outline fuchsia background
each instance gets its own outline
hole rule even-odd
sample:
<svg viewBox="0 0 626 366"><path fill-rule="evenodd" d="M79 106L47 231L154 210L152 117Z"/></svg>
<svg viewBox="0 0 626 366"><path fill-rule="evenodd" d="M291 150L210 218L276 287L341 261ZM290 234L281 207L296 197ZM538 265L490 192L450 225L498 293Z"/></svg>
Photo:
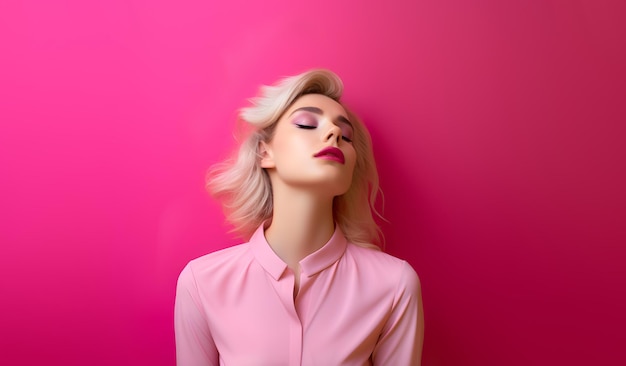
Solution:
<svg viewBox="0 0 626 366"><path fill-rule="evenodd" d="M0 5L0 365L170 365L174 363L172 313L175 282L180 270L189 259L238 242L226 233L219 207L203 191L203 175L209 165L223 158L234 144L231 136L236 110L264 83L314 67L329 67L342 76L346 85L345 99L371 127L386 200L385 213L390 222L384 225L389 252L409 260L422 278L426 317L424 365L613 365L626 363L626 296L625 49L624 3L620 1L315 1L115 1L3 1Z"/></svg>

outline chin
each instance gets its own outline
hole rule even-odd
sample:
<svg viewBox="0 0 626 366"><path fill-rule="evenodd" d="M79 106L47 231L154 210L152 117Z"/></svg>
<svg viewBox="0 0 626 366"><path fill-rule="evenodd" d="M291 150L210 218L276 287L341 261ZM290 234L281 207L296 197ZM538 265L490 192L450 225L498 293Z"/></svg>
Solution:
<svg viewBox="0 0 626 366"><path fill-rule="evenodd" d="M317 174L305 176L301 175L288 177L284 176L282 178L283 182L293 187L298 187L308 189L334 197L345 194L349 189L352 183L352 176L348 177L337 174Z"/></svg>
<svg viewBox="0 0 626 366"><path fill-rule="evenodd" d="M300 182L301 187L309 188L313 191L319 192L320 194L331 197L335 197L340 196L346 193L350 187L350 184L343 183L339 185L337 181L319 180L314 182L309 181L308 183Z"/></svg>
<svg viewBox="0 0 626 366"><path fill-rule="evenodd" d="M334 185L329 187L326 191L327 192L331 193L333 197L335 197L340 196L344 194L349 190L350 186L350 182L347 183L349 184Z"/></svg>

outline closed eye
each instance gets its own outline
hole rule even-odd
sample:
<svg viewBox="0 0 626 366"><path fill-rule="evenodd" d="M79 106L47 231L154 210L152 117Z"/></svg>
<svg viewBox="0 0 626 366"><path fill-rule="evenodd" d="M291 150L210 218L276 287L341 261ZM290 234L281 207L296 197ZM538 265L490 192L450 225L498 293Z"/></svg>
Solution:
<svg viewBox="0 0 626 366"><path fill-rule="evenodd" d="M315 129L317 126L306 125L300 124L295 124L298 128L307 129Z"/></svg>
<svg viewBox="0 0 626 366"><path fill-rule="evenodd" d="M346 142L350 143L352 142L352 138L351 140L350 138L346 136L342 136L342 140L346 141Z"/></svg>

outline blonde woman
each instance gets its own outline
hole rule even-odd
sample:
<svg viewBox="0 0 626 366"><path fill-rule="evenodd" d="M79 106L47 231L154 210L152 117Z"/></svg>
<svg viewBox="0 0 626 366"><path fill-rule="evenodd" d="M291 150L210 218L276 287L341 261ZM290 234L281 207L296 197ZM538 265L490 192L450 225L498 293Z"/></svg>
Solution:
<svg viewBox="0 0 626 366"><path fill-rule="evenodd" d="M312 70L262 88L250 107L242 109L239 117L253 128L234 158L216 166L209 173L207 186L213 195L222 201L228 220L248 242L194 259L183 270L178 280L175 309L177 362L179 366L212 365L419 365L422 351L423 319L419 278L408 263L384 253L378 248L379 230L372 216L373 202L378 191L378 179L369 134L362 122L341 103L343 82L329 70Z"/></svg>

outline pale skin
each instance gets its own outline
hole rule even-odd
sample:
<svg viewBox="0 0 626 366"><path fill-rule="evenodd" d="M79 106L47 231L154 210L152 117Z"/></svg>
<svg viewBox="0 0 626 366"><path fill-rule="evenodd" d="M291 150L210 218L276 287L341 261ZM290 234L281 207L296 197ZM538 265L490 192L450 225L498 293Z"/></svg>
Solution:
<svg viewBox="0 0 626 366"><path fill-rule="evenodd" d="M334 197L345 193L351 184L356 158L356 152L350 140L352 136L352 128L345 109L337 102L323 95L315 94L307 94L297 99L278 121L271 141L260 143L261 165L268 173L272 184L273 200L273 214L271 224L265 231L266 239L276 254L285 262L295 275L294 298L298 292L300 275L300 261L323 246L334 234L333 201ZM345 160L341 162L323 155L315 157L319 152L330 147L339 148Z"/></svg>

